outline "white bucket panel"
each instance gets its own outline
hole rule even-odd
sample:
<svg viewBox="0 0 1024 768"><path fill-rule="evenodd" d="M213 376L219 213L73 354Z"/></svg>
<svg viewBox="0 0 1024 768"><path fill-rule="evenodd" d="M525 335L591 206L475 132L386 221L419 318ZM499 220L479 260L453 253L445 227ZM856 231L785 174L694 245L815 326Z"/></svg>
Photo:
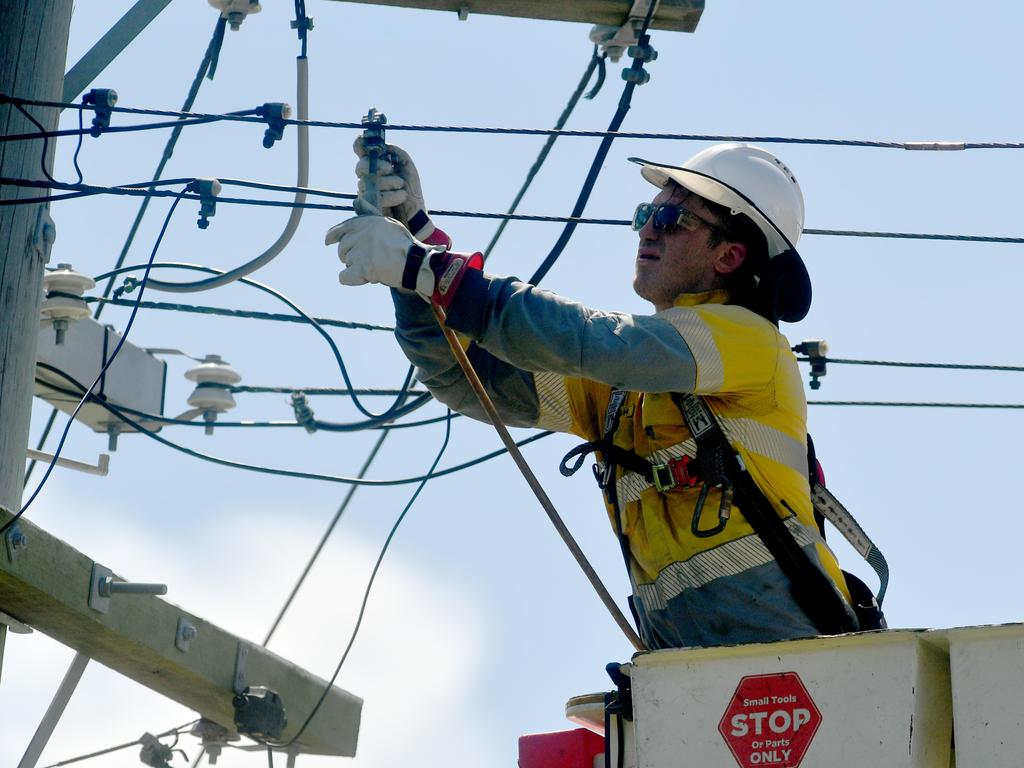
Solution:
<svg viewBox="0 0 1024 768"><path fill-rule="evenodd" d="M862 768L875 765L887 768L949 768L952 712L948 658L941 647L923 641L921 632L906 630L733 647L658 651L636 655L631 668L638 768L747 768ZM755 693L763 682L783 681L777 695Z"/></svg>
<svg viewBox="0 0 1024 768"><path fill-rule="evenodd" d="M949 642L957 767L962 768L1019 768L1024 762L1024 625L1012 625L951 629L943 633Z"/></svg>

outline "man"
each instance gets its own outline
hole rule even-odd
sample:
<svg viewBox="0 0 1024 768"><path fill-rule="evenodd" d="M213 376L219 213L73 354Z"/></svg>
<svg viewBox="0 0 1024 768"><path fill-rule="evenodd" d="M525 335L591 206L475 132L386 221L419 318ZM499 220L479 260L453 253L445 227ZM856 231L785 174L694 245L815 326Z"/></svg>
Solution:
<svg viewBox="0 0 1024 768"><path fill-rule="evenodd" d="M612 524L620 539L635 592L631 601L642 638L650 648L717 645L803 637L827 632L809 618L806 594L798 605L803 576L787 577L746 518L743 501L734 510L730 477L702 478L678 392L699 395L710 408L773 513L781 519L816 580L824 584L846 630L858 627L838 564L816 529L808 489L805 398L797 363L776 322L801 320L810 306L810 280L794 248L803 226L803 198L790 169L762 148L732 144L704 149L680 167L639 161L643 177L659 189L652 203L638 206L632 225L639 234L633 289L657 310L646 316L593 310L520 281L483 274L468 256L447 252L448 238L429 221L412 159L395 147L379 167L380 204L392 218L361 216L332 228L326 238L348 267L339 276L342 284L384 283L393 288L399 342L423 382L440 401L470 417L487 418L447 347L427 301L445 310L448 325L473 341L469 357L508 424L571 432L589 441L563 460L563 473L572 474L588 452L596 451ZM364 157L357 166L362 191L369 166Z"/></svg>

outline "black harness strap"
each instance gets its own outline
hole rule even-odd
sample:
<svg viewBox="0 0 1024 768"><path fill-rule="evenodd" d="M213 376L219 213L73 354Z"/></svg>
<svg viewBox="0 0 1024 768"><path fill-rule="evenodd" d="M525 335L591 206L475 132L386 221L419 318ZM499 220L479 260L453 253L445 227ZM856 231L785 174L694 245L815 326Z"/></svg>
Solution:
<svg viewBox="0 0 1024 768"><path fill-rule="evenodd" d="M826 574L814 565L807 554L794 538L747 470L741 458L728 442L723 430L704 400L694 394L678 394L673 396L681 409L686 423L698 445L698 457L705 452L705 446L715 446L725 474L733 486L735 500L742 514L765 545L789 580L793 598L822 634L838 634L857 630L856 623L849 613L845 602Z"/></svg>

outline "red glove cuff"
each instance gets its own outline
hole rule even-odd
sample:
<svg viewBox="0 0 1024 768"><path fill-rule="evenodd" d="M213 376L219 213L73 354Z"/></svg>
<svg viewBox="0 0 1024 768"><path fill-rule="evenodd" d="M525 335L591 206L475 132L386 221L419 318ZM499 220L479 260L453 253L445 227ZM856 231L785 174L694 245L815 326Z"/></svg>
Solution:
<svg viewBox="0 0 1024 768"><path fill-rule="evenodd" d="M435 286L431 301L447 313L467 269L482 270L484 261L482 253L478 252L472 254L445 252L434 253L430 259L430 266L435 276Z"/></svg>

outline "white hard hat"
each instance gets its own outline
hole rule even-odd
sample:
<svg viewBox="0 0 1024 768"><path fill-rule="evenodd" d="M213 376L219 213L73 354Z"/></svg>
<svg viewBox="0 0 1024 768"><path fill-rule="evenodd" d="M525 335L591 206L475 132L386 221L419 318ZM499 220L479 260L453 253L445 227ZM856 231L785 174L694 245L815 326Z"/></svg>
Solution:
<svg viewBox="0 0 1024 768"><path fill-rule="evenodd" d="M759 147L743 144L720 144L702 150L680 166L655 163L637 158L629 159L641 165L641 173L645 179L661 189L671 180L700 197L729 208L733 215L745 214L757 225L766 238L772 283L780 319L795 322L805 317L810 305L811 287L807 271L795 248L804 225L804 201L798 182L788 167L772 154Z"/></svg>

